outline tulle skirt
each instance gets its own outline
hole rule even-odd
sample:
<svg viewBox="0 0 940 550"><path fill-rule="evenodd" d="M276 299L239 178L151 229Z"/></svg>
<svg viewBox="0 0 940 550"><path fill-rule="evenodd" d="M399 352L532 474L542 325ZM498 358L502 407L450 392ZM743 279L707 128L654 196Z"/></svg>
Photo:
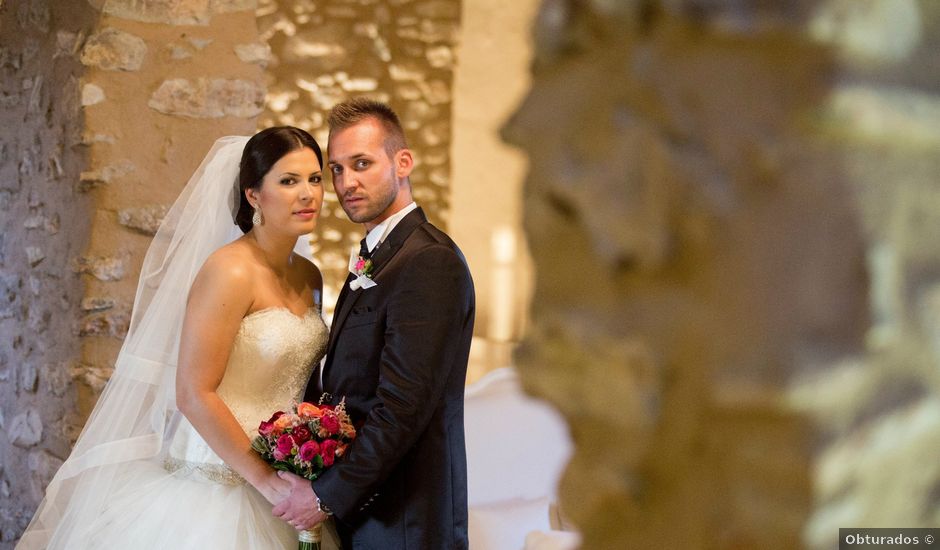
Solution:
<svg viewBox="0 0 940 550"><path fill-rule="evenodd" d="M136 548L140 549L193 550L223 549L230 550L262 550L297 549L298 534L291 526L271 514L272 506L259 492L246 483L229 480L214 480L204 472L184 468L171 472L161 465L147 461L138 461L121 474L104 510L92 523L75 533L64 547L102 550ZM324 548L337 548L335 542L325 541Z"/></svg>

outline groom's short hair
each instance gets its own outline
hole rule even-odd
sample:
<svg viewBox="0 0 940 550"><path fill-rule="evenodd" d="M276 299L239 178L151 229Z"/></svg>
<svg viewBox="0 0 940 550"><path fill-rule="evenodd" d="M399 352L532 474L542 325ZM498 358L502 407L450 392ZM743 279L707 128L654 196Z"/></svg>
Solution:
<svg viewBox="0 0 940 550"><path fill-rule="evenodd" d="M391 159L399 150L408 148L403 128L397 115L391 107L384 103L363 97L351 99L336 105L331 109L328 119L329 131L330 136L339 131L343 130L369 118L374 118L380 123L385 131L384 148Z"/></svg>

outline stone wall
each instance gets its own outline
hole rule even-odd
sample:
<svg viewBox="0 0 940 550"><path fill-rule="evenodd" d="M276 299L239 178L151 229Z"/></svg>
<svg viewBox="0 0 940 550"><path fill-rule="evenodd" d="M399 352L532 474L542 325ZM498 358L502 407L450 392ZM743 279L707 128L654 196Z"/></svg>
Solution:
<svg viewBox="0 0 940 550"><path fill-rule="evenodd" d="M70 370L81 346L76 330L84 289L83 280L71 270L72 259L80 255L88 243L93 206L90 197L80 191L78 183L88 149L82 145L83 123L79 101L79 84L83 69L77 55L94 22L95 11L84 2L52 2L45 0L0 1L0 127L0 226L0 548L9 548L29 520L45 486L77 434L67 418L76 408L77 393L71 383Z"/></svg>
<svg viewBox="0 0 940 550"><path fill-rule="evenodd" d="M83 304L86 314L78 331L83 338L81 376L96 394L107 379L127 329L142 257L163 215L215 139L226 134L252 135L263 107L265 91L261 67L243 52L260 47L252 3L243 0L170 2L105 1L96 29L83 46L80 60L89 67L80 90L86 118L85 137L90 149L89 167L81 176L81 187L95 203L91 240L85 253L73 263L73 269L85 277L87 289Z"/></svg>
<svg viewBox="0 0 940 550"><path fill-rule="evenodd" d="M838 149L822 127L839 61L829 44L810 37L807 27L819 2L625 2L548 0L543 3L537 26L532 90L503 133L529 153L531 169L525 187L525 223L537 270L531 330L518 357L526 388L556 404L569 420L577 450L561 484L562 508L584 532L584 548L796 548L804 545L804 527L813 510L816 425L788 402L793 382L803 374L828 370L835 360L859 352L868 323L866 247L849 174Z"/></svg>
<svg viewBox="0 0 940 550"><path fill-rule="evenodd" d="M935 53L940 45L940 5L930 0L885 0L860 3L832 0L820 4L809 24L813 34L831 46L840 61L832 94L823 110L822 132L840 147L844 167L860 210L870 284L871 323L863 351L796 380L790 401L816 418L825 443L818 457L814 475L818 505L807 527L807 545L819 549L835 547L838 526L940 526L940 407L940 335L938 331L940 284L940 155L940 70Z"/></svg>
<svg viewBox="0 0 940 550"><path fill-rule="evenodd" d="M272 52L262 56L268 66L268 94L265 113L259 119L260 127L288 124L310 131L326 151L327 134L326 118L332 106L353 96L369 96L389 103L400 115L410 147L415 151L416 167L411 177L415 199L434 223L446 230L449 221L451 169L451 120L452 84L461 11L460 0L396 0L391 2L331 0L262 0L258 9L260 33ZM349 251L362 237L363 229L348 222L329 184L317 231L312 236L313 257L325 275L324 302L329 313L347 274Z"/></svg>
<svg viewBox="0 0 940 550"><path fill-rule="evenodd" d="M0 4L0 66L4 72L2 101L11 108L3 114L5 126L23 129L0 141L0 202L12 216L4 217L0 248L3 289L0 388L4 406L0 411L0 484L3 545L9 546L29 520L49 479L68 452L110 373L127 328L141 262L159 221L215 139L223 134L253 134L264 105L265 87L258 52L265 49L259 41L253 0L197 0L173 2L124 0L54 3L43 0Z"/></svg>
<svg viewBox="0 0 940 550"><path fill-rule="evenodd" d="M938 165L940 9L933 0L809 0L778 2L544 0L535 26L531 92L502 135L525 150L531 166L521 201L537 270L531 329L518 360L527 389L554 402L570 421L577 451L561 487L563 510L584 532L585 548L831 548L839 525L936 525L940 520L940 369L940 286ZM0 0L0 120L8 130L0 141L0 272L0 548L11 548L108 376L124 334L142 256L160 218L215 137L227 133L250 134L258 125L293 124L310 129L325 144L325 114L339 100L364 93L388 101L401 112L421 165L415 175L416 195L439 225L451 225L452 83L462 4L456 0L308 1L254 0L100 1ZM349 249L362 231L347 223L332 193L313 249L335 296Z"/></svg>

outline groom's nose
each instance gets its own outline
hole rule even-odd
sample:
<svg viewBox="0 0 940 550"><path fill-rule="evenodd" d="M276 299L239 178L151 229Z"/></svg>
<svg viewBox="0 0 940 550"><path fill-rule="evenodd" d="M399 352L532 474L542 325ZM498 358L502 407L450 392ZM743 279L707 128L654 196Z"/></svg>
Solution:
<svg viewBox="0 0 940 550"><path fill-rule="evenodd" d="M354 175L349 177L344 173L341 177L340 183L341 183L343 189L343 193L348 193L356 190L360 185L358 178Z"/></svg>

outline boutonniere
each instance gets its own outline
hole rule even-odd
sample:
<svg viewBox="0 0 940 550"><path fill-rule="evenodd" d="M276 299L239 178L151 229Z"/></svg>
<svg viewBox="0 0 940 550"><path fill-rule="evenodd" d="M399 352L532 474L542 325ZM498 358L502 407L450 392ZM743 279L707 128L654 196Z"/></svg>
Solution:
<svg viewBox="0 0 940 550"><path fill-rule="evenodd" d="M364 276L371 279L374 266L370 257L368 259L358 256L355 263L353 273L358 276Z"/></svg>
<svg viewBox="0 0 940 550"><path fill-rule="evenodd" d="M374 264L372 259L364 258L358 254L358 246L350 255L349 272L356 276L354 280L350 282L349 288L354 291L360 288L370 288L378 285L372 280L372 276L374 269Z"/></svg>

